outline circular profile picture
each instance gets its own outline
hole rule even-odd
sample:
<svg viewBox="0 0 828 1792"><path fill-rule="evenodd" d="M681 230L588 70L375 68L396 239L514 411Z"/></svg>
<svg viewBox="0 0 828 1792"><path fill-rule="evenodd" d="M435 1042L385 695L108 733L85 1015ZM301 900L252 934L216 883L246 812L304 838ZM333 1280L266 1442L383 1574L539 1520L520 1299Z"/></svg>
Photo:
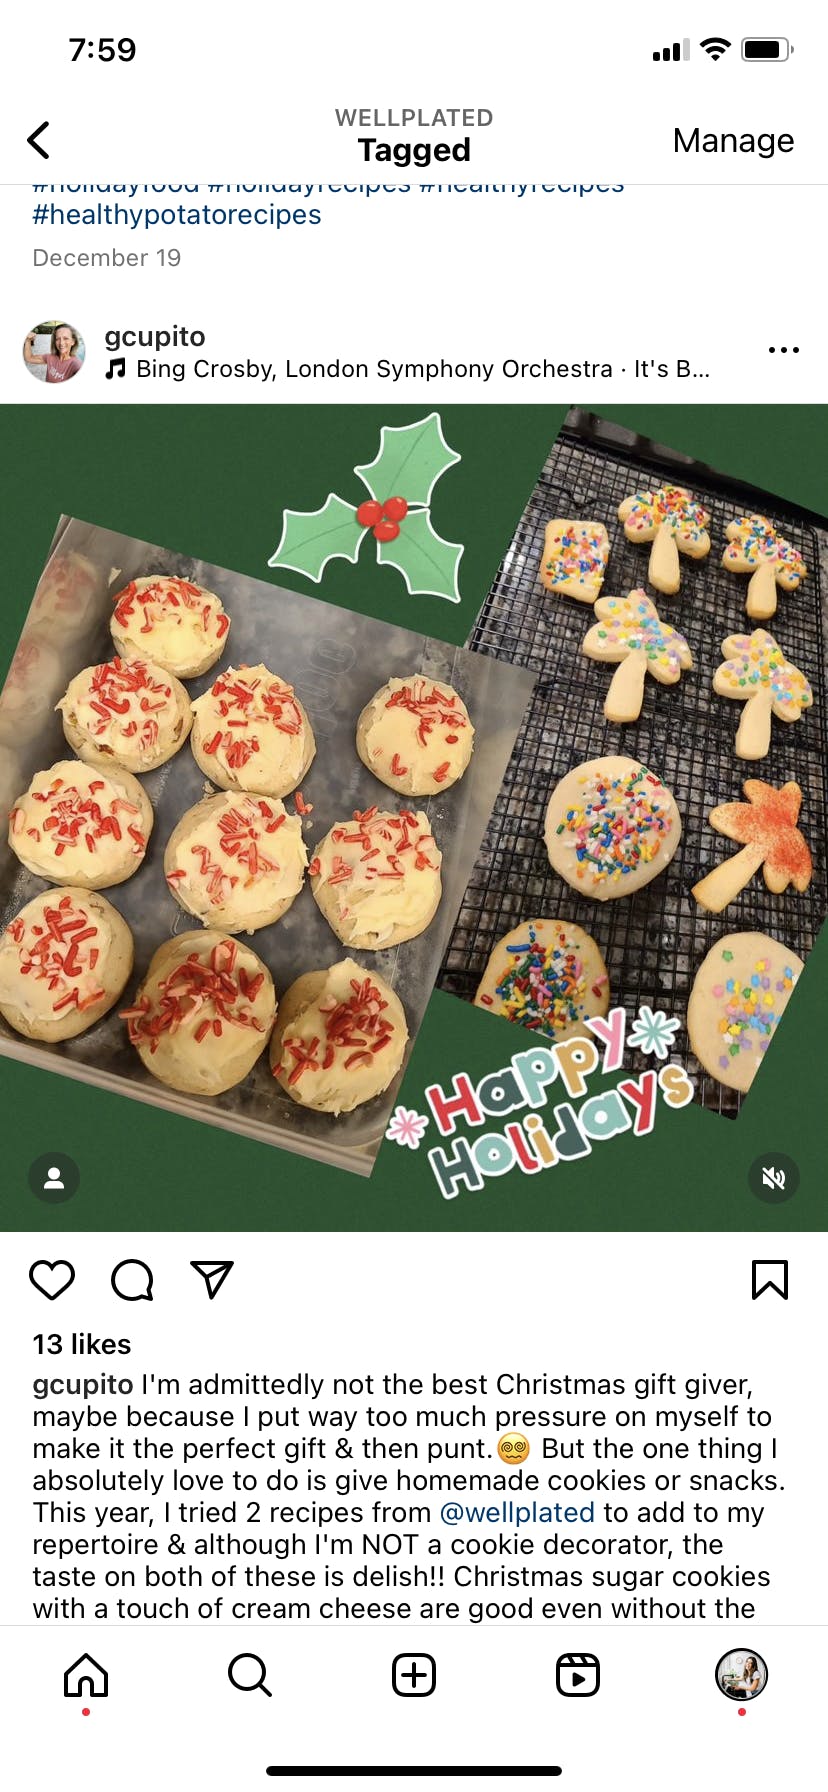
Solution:
<svg viewBox="0 0 828 1792"><path fill-rule="evenodd" d="M754 1651L736 1648L720 1658L715 1669L716 1684L726 1698L742 1703L757 1697L765 1688L768 1678L768 1670L764 1659Z"/></svg>
<svg viewBox="0 0 828 1792"><path fill-rule="evenodd" d="M23 347L23 357L30 373L36 378L48 385L60 385L74 378L83 368L85 356L85 345L77 329L70 323L59 319L37 324L26 336Z"/></svg>

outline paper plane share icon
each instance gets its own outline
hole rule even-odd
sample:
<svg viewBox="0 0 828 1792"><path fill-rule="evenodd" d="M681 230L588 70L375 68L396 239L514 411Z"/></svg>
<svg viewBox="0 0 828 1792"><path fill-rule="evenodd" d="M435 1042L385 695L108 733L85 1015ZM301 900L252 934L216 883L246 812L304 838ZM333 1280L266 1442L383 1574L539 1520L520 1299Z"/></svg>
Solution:
<svg viewBox="0 0 828 1792"><path fill-rule="evenodd" d="M191 1260L191 1265L203 1278L205 1282L209 1299L213 1300L219 1291L233 1266L233 1261L207 1261Z"/></svg>

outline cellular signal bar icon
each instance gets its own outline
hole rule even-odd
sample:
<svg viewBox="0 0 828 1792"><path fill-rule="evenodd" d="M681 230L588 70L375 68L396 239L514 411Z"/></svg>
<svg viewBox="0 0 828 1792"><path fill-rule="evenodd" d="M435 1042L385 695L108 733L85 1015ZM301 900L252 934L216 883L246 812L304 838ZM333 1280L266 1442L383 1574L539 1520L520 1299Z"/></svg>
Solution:
<svg viewBox="0 0 828 1792"><path fill-rule="evenodd" d="M690 40L686 38L680 42L676 41L670 46L665 47L652 53L652 59L656 62L666 62L684 60L688 60L690 56Z"/></svg>

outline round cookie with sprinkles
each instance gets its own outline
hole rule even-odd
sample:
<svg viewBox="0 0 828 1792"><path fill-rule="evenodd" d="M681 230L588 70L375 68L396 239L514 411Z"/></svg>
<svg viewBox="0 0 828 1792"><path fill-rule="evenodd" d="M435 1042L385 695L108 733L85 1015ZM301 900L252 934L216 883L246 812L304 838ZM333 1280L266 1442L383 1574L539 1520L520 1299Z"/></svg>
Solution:
<svg viewBox="0 0 828 1792"><path fill-rule="evenodd" d="M178 577L157 575L131 581L115 598L110 628L118 653L125 658L147 658L160 668L180 678L195 677L206 671L218 660L224 648L230 621L219 598L201 587Z"/></svg>
<svg viewBox="0 0 828 1792"><path fill-rule="evenodd" d="M212 783L222 788L281 798L298 787L316 753L316 744L309 719L292 686L260 664L227 669L216 678L211 688L193 703L194 723L191 744L195 760Z"/></svg>
<svg viewBox="0 0 828 1792"><path fill-rule="evenodd" d="M717 1082L745 1093L751 1087L803 968L802 961L780 942L760 933L746 932L722 936L708 953L697 974L690 997L687 1021L691 1047L702 1066Z"/></svg>
<svg viewBox="0 0 828 1792"><path fill-rule="evenodd" d="M317 846L310 867L311 886L316 902L335 933L347 946L362 950L380 950L421 935L432 920L441 899L441 855L424 812L403 810L398 814L373 807L364 812L355 811L350 822L336 824Z"/></svg>
<svg viewBox="0 0 828 1792"><path fill-rule="evenodd" d="M91 1026L117 1002L133 968L133 944L130 929L112 905L100 894L77 888L59 887L36 896L11 921L0 939L0 1011L9 1024L25 1037L54 1042L79 1035Z"/></svg>
<svg viewBox="0 0 828 1792"><path fill-rule="evenodd" d="M545 826L545 841L551 866L580 894L599 901L629 896L663 871L672 859L681 838L681 820L674 797L656 774L633 759L622 756L608 756L575 766L557 785L548 804Z"/></svg>
<svg viewBox="0 0 828 1792"><path fill-rule="evenodd" d="M463 776L473 753L474 731L466 706L452 686L421 675L406 679L392 678L377 692L358 718L356 748L364 764L383 784L405 795L432 795L453 785Z"/></svg>
<svg viewBox="0 0 828 1792"><path fill-rule="evenodd" d="M251 949L215 930L186 932L160 945L132 1004L120 1016L127 1021L130 1039L147 1069L165 1085L181 1091L215 1096L243 1081L267 1045L276 1011L276 998L269 970Z"/></svg>
<svg viewBox="0 0 828 1792"><path fill-rule="evenodd" d="M274 1077L296 1103L331 1114L348 1113L379 1095L393 1080L402 1065L408 1034L404 1008L390 986L377 974L368 974L348 957L328 969L303 975L284 994L271 1041L270 1059Z"/></svg>
<svg viewBox="0 0 828 1792"><path fill-rule="evenodd" d="M604 525L594 521L576 521L555 518L546 525L544 547L540 571L541 582L547 590L563 593L585 603L592 603L599 595L609 556L609 537Z"/></svg>
<svg viewBox="0 0 828 1792"><path fill-rule="evenodd" d="M57 707L62 713L64 733L71 746L85 763L103 768L118 766L135 774L146 773L170 760L188 738L192 724L192 713L186 689L175 677L146 659L115 660L84 669L72 680Z"/></svg>
<svg viewBox="0 0 828 1792"><path fill-rule="evenodd" d="M589 1036L584 1023L588 1017L607 1015L611 996L606 966L595 940L575 924L559 920L535 919L522 924L503 937L495 947L475 996L474 1004L557 1041L577 1035Z"/></svg>
<svg viewBox="0 0 828 1792"><path fill-rule="evenodd" d="M125 881L138 870L144 858L153 824L152 806L140 784L127 772L116 768L104 773L77 760L61 761L35 775L27 791L17 798L10 815L8 842L24 866L36 875L54 883L66 882L88 889L107 888Z"/></svg>
<svg viewBox="0 0 828 1792"><path fill-rule="evenodd" d="M169 888L181 906L208 926L252 933L281 919L301 890L308 861L300 818L288 814L281 800L244 794L220 793L203 800L185 813L171 835L164 855L164 868Z"/></svg>

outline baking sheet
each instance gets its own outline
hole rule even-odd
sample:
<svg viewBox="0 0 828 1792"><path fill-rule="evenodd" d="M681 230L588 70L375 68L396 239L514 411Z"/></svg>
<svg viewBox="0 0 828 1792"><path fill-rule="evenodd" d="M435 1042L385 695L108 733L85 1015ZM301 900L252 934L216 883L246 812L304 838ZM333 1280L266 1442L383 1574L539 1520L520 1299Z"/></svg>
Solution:
<svg viewBox="0 0 828 1792"><path fill-rule="evenodd" d="M349 954L392 985L406 1010L411 1044L417 1032L535 682L535 675L447 644L78 520L62 518L0 701L0 800L6 813L37 770L72 755L54 707L77 671L114 655L109 626L113 596L132 578L163 572L181 576L217 593L232 620L227 650L209 674L185 682L192 699L210 687L222 665L261 662L294 685L311 718L318 753L302 784L303 797L314 806L303 827L309 853L331 826L374 804L395 809L405 801L373 777L355 753L357 715L386 679L422 673L453 685L467 704L476 732L473 759L460 783L435 796L417 799L443 853L443 897L435 920L421 937L382 952ZM319 1115L292 1102L271 1076L266 1052L245 1082L213 1100L168 1090L144 1069L115 1010L81 1037L54 1045L23 1040L0 1017L0 1053L368 1175L397 1097L401 1075L381 1097L346 1116ZM156 813L145 864L131 880L104 893L125 918L135 939L135 975L119 1006L126 1006L156 947L165 939L199 925L171 896L163 874L163 850L178 819L205 794L205 779L187 745L171 761L141 780ZM328 966L349 953L324 920L307 885L283 920L244 938L269 967L279 995L304 971ZM4 928L23 905L48 885L21 866L4 839L0 851L0 919ZM55 563L71 552L91 562L95 575L57 608L50 599Z"/></svg>

